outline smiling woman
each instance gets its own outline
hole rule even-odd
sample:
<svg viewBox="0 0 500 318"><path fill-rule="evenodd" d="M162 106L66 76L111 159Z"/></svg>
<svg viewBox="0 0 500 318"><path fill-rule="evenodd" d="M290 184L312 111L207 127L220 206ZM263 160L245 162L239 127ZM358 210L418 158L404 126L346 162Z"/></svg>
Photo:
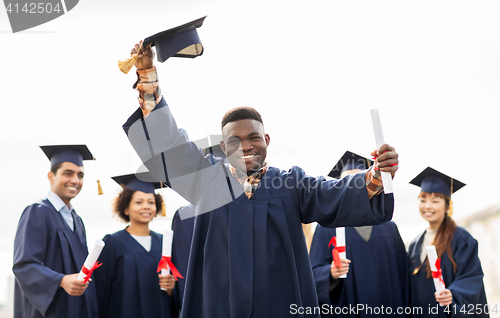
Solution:
<svg viewBox="0 0 500 318"><path fill-rule="evenodd" d="M478 243L465 229L458 227L451 217L453 213L451 195L465 185L457 180L447 176L429 167L409 182L422 188L419 197L419 210L422 218L429 223L428 229L414 239L409 248L410 284L411 294L410 307L431 308L435 311L424 311L422 317L434 317L436 313L444 317L449 316L453 317L460 316L469 306L473 306L479 310L475 313L479 317L490 317L485 311L488 307L483 282L483 273L478 255ZM426 246L434 245L437 251L437 255L440 259L436 264L437 271L432 271L426 253ZM433 278L440 278L440 271L446 288L441 293L435 292ZM442 306L437 306L438 302Z"/></svg>
<svg viewBox="0 0 500 318"><path fill-rule="evenodd" d="M129 224L125 229L104 237L105 246L101 254L100 260L103 264L100 269L100 273L94 273L98 297L99 317L176 317L176 310L171 299L175 281L172 275L162 276L157 274L157 267L162 256L162 235L150 230L149 224L157 214L161 213L163 201L161 195L155 194L154 189L162 187L160 182L155 183L142 181L134 174L122 176L112 178L122 186L123 190L116 199L114 205L114 213L121 219Z"/></svg>

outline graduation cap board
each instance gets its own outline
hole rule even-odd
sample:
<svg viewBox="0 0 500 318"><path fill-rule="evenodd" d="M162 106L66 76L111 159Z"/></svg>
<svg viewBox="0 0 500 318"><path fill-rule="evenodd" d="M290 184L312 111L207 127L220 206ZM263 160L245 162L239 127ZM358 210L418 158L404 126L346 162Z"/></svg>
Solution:
<svg viewBox="0 0 500 318"><path fill-rule="evenodd" d="M362 170L367 169L372 165L373 165L374 161L349 151L346 151L339 161L336 164L329 173L328 176L334 178L339 179L344 171L349 170L358 169Z"/></svg>
<svg viewBox="0 0 500 318"><path fill-rule="evenodd" d="M421 187L421 192L436 193L440 193L451 197L451 194L461 189L465 184L442 173L430 167L428 167L417 176L409 183Z"/></svg>
<svg viewBox="0 0 500 318"><path fill-rule="evenodd" d="M134 191L140 191L146 193L153 193L154 195L154 190L163 188L162 182L158 181L152 181L154 177L149 173L139 173L135 174L130 174L112 177L114 181L123 187L126 187Z"/></svg>
<svg viewBox="0 0 500 318"><path fill-rule="evenodd" d="M39 146L46 155L50 161L52 166L58 163L65 162L70 162L78 166L83 166L83 160L93 160L94 158L86 145L51 145L47 146Z"/></svg>
<svg viewBox="0 0 500 318"><path fill-rule="evenodd" d="M149 45L156 47L157 60L162 63L171 57L175 57L194 58L203 54L203 47L196 29L202 26L202 25L206 16L187 23L155 34L144 39L142 46L146 47ZM131 58L125 59L118 62L119 69L124 73L128 73L138 58L138 54L134 54Z"/></svg>
<svg viewBox="0 0 500 318"><path fill-rule="evenodd" d="M92 154L86 145L48 145L46 146L39 146L42 150L47 156L51 163L51 167L59 163L66 162L70 162L78 166L83 166L83 160L95 160ZM103 194L102 188L100 184L100 179L97 180L98 186L98 193L99 195Z"/></svg>

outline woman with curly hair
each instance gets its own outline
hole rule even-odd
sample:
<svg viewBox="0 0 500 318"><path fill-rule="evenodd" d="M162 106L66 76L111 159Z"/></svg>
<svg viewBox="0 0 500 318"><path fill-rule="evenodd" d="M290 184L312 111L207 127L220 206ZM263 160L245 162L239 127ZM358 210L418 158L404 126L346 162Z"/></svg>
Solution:
<svg viewBox="0 0 500 318"><path fill-rule="evenodd" d="M177 317L177 310L172 299L172 293L175 285L175 281L172 275L162 276L157 273L157 267L162 255L162 235L149 229L149 224L157 214L161 213L163 201L162 196L154 193L155 188L159 188L161 184L141 181L133 174L112 178L124 188L114 202L114 212L120 219L128 224L127 228L104 237L105 246L99 258L103 265L93 273L97 291L99 312L99 318L119 317L124 318L153 318L160 317L164 318Z"/></svg>
<svg viewBox="0 0 500 318"><path fill-rule="evenodd" d="M408 253L410 270L410 305L414 311L412 317L489 317L483 281L483 274L478 256L478 243L464 228L458 227L452 217L452 207L451 194L466 185L429 167L409 183L422 187L419 196L419 208L422 218L428 222L429 226L424 232L416 237L410 245ZM426 251L426 246L434 245L437 252L437 257L441 259L440 263L445 289L439 293L435 291L432 275L439 276L438 271L432 273ZM416 309L422 309L417 313Z"/></svg>

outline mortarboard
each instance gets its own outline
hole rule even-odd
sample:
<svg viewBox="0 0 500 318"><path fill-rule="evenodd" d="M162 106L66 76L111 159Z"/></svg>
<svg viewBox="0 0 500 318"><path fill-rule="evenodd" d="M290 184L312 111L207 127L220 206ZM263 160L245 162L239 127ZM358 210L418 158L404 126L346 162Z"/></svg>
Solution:
<svg viewBox="0 0 500 318"><path fill-rule="evenodd" d="M94 158L89 150L86 145L52 145L48 146L40 146L40 147L49 159L51 163L51 167L58 163L65 162L70 162L78 166L83 166L83 160L93 160Z"/></svg>
<svg viewBox="0 0 500 318"><path fill-rule="evenodd" d="M204 155L211 154L215 157L226 159L226 155L225 154L222 150L220 144L216 144L216 145L203 149L203 153Z"/></svg>
<svg viewBox="0 0 500 318"><path fill-rule="evenodd" d="M339 161L336 164L329 173L328 176L333 178L340 179L342 172L346 170L360 169L361 170L368 169L372 164L373 166L374 161L356 154L350 151L346 151Z"/></svg>
<svg viewBox="0 0 500 318"><path fill-rule="evenodd" d="M155 34L144 39L141 46L147 47L149 45L156 46L157 60L162 63L171 57L177 57L194 58L203 54L203 45L202 45L196 29L202 26L202 24L206 16L187 23ZM138 59L138 53L132 55L132 57L118 61L119 69L126 74L127 74Z"/></svg>
<svg viewBox="0 0 500 318"><path fill-rule="evenodd" d="M202 24L206 16L187 23L158 33L144 39L143 46L146 47L150 44L156 47L157 60L160 62L164 62L171 57L177 57L194 58L203 54L203 47L196 29L202 26Z"/></svg>
<svg viewBox="0 0 500 318"><path fill-rule="evenodd" d="M417 176L409 183L421 187L421 192L434 193L440 193L445 195L451 198L451 194L459 190L467 184L465 184L440 172L430 167L428 167ZM450 200L450 204L448 214L450 217L453 213L453 201Z"/></svg>
<svg viewBox="0 0 500 318"><path fill-rule="evenodd" d="M457 191L462 188L465 184L442 173L430 167L428 167L417 176L409 183L421 187L421 192L434 193L440 193L451 197L451 194Z"/></svg>
<svg viewBox="0 0 500 318"><path fill-rule="evenodd" d="M134 191L141 191L145 193L153 193L154 195L154 190L164 188L161 182L156 180L149 172L143 172L141 173L130 174L112 177L115 182Z"/></svg>

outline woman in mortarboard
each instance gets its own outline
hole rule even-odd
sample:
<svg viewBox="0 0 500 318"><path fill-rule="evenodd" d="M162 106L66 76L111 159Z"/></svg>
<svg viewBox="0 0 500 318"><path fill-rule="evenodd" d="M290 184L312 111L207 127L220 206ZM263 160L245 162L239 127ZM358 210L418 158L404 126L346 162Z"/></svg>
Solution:
<svg viewBox="0 0 500 318"><path fill-rule="evenodd" d="M114 212L120 219L129 224L125 229L104 237L105 246L100 256L99 260L103 265L94 273L98 299L99 317L142 318L164 318L177 317L177 310L173 301L172 296L175 281L172 275L162 276L157 273L158 265L162 257L162 235L149 229L149 224L157 214L161 213L163 201L161 195L154 193L155 188L161 188L161 183L156 183L141 181L133 174L112 178L124 188L116 199L114 205Z"/></svg>
<svg viewBox="0 0 500 318"><path fill-rule="evenodd" d="M410 305L413 312L412 317L489 317L489 308L487 304L483 281L483 274L478 254L478 243L464 228L458 227L451 217L453 210L451 194L466 185L459 181L451 178L429 167L409 183L422 187L419 196L419 208L421 216L429 223L429 227L411 242L408 253L410 270ZM432 271L427 257L426 246L434 245L441 263L437 265L437 271ZM440 271L446 288L440 293L435 291L433 277L439 277Z"/></svg>

